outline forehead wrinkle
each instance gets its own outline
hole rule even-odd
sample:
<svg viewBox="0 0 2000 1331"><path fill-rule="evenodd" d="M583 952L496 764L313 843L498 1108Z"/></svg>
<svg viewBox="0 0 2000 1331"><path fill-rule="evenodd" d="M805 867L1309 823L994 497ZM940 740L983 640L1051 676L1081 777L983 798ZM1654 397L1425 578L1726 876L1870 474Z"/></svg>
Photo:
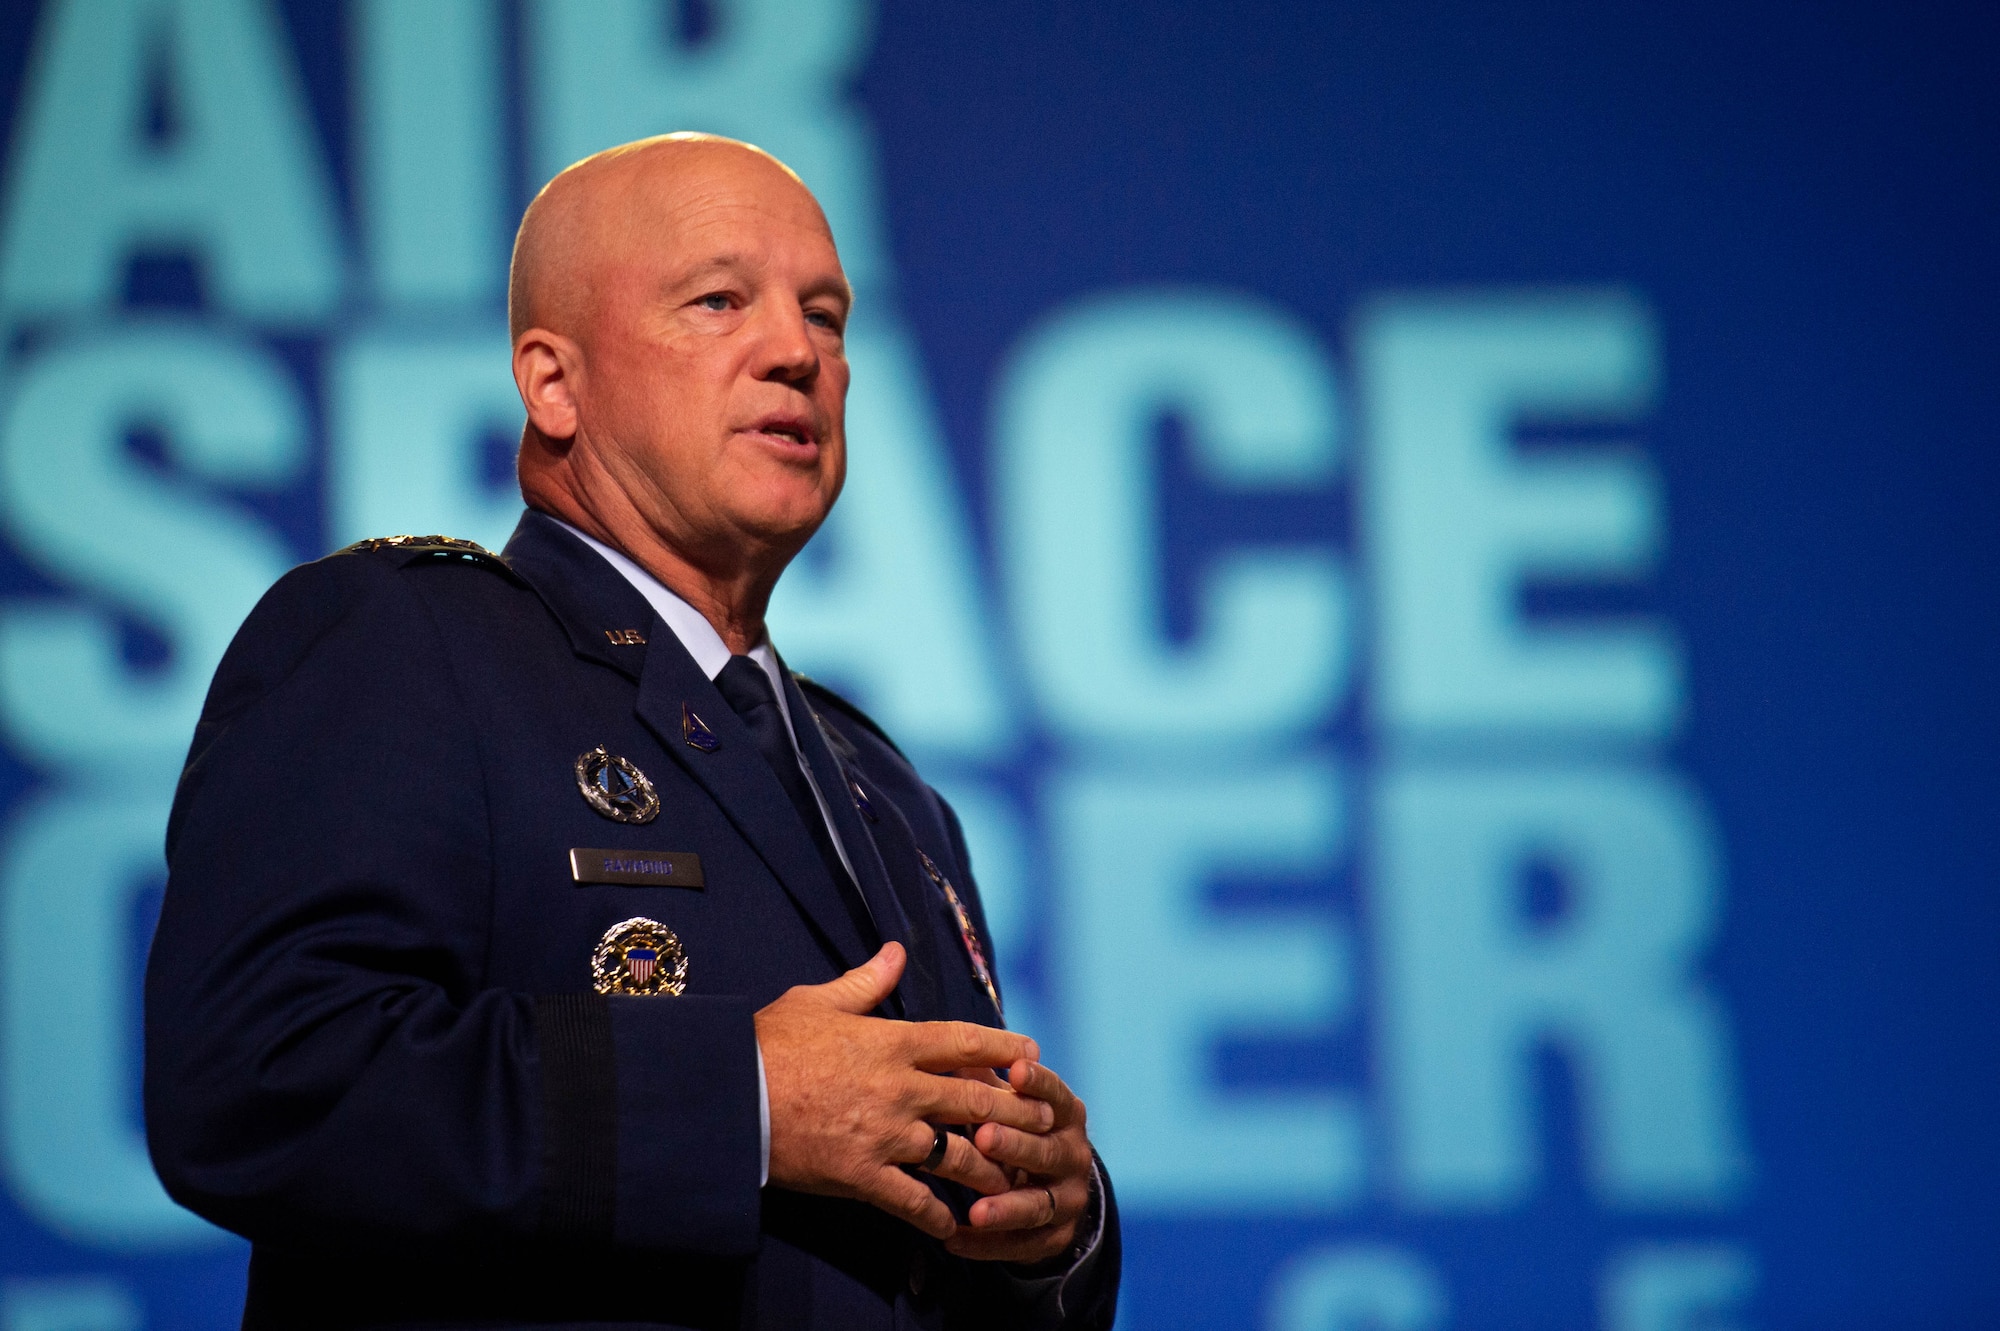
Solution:
<svg viewBox="0 0 2000 1331"><path fill-rule="evenodd" d="M672 280L693 280L714 272L755 271L769 266L765 261L740 253L727 253L697 260L684 266Z"/></svg>

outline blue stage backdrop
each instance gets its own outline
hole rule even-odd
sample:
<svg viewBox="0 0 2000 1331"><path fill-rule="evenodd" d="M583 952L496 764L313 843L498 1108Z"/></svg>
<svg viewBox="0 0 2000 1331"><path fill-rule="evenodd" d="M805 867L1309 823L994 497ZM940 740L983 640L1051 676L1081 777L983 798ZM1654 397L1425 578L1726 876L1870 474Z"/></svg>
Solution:
<svg viewBox="0 0 2000 1331"><path fill-rule="evenodd" d="M137 985L161 879L163 818L210 672L245 611L285 568L367 535L440 531L499 546L517 517L503 285L511 228L531 191L565 163L627 138L689 127L749 138L793 163L826 205L857 291L849 490L773 607L774 640L796 665L849 691L909 747L965 816L1002 963L1009 1015L1079 1087L1124 1202L1129 1252L1122 1327L1288 1331L1935 1331L2000 1325L1995 423L2000 423L1994 9L1783 3L872 4L847 0L50 0L0 10L0 335L0 1331L225 1328L237 1318L246 1247L172 1205L148 1168L135 1097Z"/></svg>

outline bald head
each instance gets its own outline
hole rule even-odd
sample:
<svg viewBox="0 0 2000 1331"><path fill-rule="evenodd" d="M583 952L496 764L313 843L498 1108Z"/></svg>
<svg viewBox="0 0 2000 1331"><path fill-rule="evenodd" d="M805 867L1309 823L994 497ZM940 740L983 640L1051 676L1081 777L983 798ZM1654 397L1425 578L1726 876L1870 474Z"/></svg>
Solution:
<svg viewBox="0 0 2000 1331"><path fill-rule="evenodd" d="M640 140L606 150L571 165L548 182L529 205L517 233L510 270L508 300L511 338L535 326L575 337L604 286L609 265L635 245L654 244L675 216L726 190L751 185L791 199L796 208L811 215L830 237L822 211L794 171L755 145L715 135L680 132Z"/></svg>
<svg viewBox="0 0 2000 1331"><path fill-rule="evenodd" d="M528 414L517 468L526 502L621 550L699 608L738 652L755 643L766 598L784 566L824 520L845 478L846 327L852 294L823 212L795 174L760 149L714 136L668 135L600 153L558 174L527 209L517 238L509 289L515 380Z"/></svg>

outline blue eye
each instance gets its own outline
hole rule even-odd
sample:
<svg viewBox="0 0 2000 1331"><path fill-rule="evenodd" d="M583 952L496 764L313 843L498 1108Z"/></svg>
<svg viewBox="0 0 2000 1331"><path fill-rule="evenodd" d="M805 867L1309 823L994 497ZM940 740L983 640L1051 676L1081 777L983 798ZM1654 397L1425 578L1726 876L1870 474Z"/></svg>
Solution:
<svg viewBox="0 0 2000 1331"><path fill-rule="evenodd" d="M718 312L726 310L730 307L729 297L721 293L711 293L700 298L698 303L705 308Z"/></svg>

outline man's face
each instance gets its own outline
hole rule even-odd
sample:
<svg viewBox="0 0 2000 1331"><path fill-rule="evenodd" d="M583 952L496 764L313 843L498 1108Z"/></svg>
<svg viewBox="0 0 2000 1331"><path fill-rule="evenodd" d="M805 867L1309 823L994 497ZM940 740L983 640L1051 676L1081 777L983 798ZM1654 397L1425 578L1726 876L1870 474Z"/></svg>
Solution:
<svg viewBox="0 0 2000 1331"><path fill-rule="evenodd" d="M581 337L585 369L577 388L580 434L615 474L652 527L697 565L726 566L748 549L796 551L822 522L842 487L845 471L844 402L850 376L843 345L850 295L831 237L811 195L776 167L747 153L723 151L675 168L670 178L638 170L612 200L600 251L586 266L591 276Z"/></svg>

